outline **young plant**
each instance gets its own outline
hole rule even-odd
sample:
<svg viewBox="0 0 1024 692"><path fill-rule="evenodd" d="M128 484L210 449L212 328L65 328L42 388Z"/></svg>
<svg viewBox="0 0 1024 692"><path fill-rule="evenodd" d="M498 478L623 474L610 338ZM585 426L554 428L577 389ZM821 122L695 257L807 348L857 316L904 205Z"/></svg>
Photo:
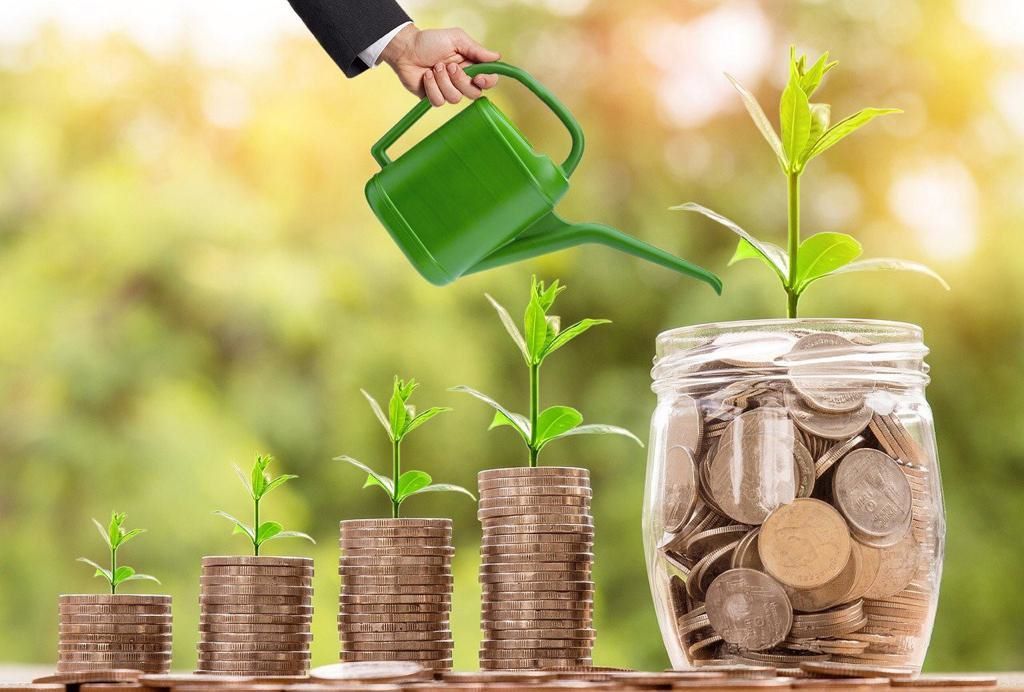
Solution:
<svg viewBox="0 0 1024 692"><path fill-rule="evenodd" d="M401 472L401 444L408 434L439 414L452 410L446 407L430 407L417 415L413 406L408 403L418 384L414 379L404 381L395 376L393 383L393 389L386 416L377 401L366 390L360 390L387 433L392 446L392 477L379 474L361 462L347 455L337 456L335 460L344 461L367 473L367 478L363 487L377 486L384 490L392 504L392 518L399 518L401 504L412 496L429 492L460 492L476 500L472 493L463 487L452 484L434 484L431 476L423 471L413 470Z"/></svg>
<svg viewBox="0 0 1024 692"><path fill-rule="evenodd" d="M862 251L860 243L848 234L831 232L817 233L801 241L800 216L800 181L808 163L877 117L902 112L892 108L865 108L831 125L830 104L810 102L826 73L836 66L827 52L808 68L805 55L797 59L791 47L788 83L781 95L779 111L781 128L781 138L776 132L753 95L727 74L759 131L769 143L787 180L788 249L757 239L730 219L693 202L677 206L672 209L700 213L740 235L739 244L729 264L748 259L757 259L771 268L780 280L787 295L787 315L796 318L800 296L811 284L825 277L854 272L886 270L900 270L918 272L932 277L948 290L948 285L936 272L919 263L893 258L858 259Z"/></svg>
<svg viewBox="0 0 1024 692"><path fill-rule="evenodd" d="M512 427L527 445L529 452L529 465L536 468L540 452L552 441L569 436L591 434L615 434L629 437L642 447L643 443L631 432L621 427L599 424L582 424L583 416L578 410L568 406L551 406L541 411L539 401L540 371L542 365L549 356L592 327L611 322L605 319L583 319L562 330L558 316L548 315L556 298L564 289L557 279L548 287L534 277L531 282L530 297L525 311L522 334L507 310L489 295L485 295L497 312L504 327L518 348L529 370L529 417L512 412L485 394L465 386L453 387L452 391L464 392L484 402L496 410L489 429L504 426Z"/></svg>
<svg viewBox="0 0 1024 692"><path fill-rule="evenodd" d="M146 530L142 529L126 530L123 525L126 518L126 513L112 512L110 522L106 528L95 519L91 519L109 550L110 564L109 570L84 557L79 557L78 561L85 563L95 568L94 576L104 578L109 584L111 594L115 594L118 586L127 581L145 580L159 583L158 579L150 575L137 573L131 566L117 564L117 554L120 547Z"/></svg>
<svg viewBox="0 0 1024 692"><path fill-rule="evenodd" d="M269 492L298 476L291 474L285 474L272 478L266 469L273 460L272 455L258 455L248 477L237 465L234 467L237 475L248 492L253 502L253 522L251 526L224 511L218 510L214 513L227 519L234 524L233 533L247 536L253 547L253 554L258 557L261 545L268 541L284 538L301 538L315 543L314 539L305 533L294 531L285 531L280 523L275 521L260 521L260 502Z"/></svg>

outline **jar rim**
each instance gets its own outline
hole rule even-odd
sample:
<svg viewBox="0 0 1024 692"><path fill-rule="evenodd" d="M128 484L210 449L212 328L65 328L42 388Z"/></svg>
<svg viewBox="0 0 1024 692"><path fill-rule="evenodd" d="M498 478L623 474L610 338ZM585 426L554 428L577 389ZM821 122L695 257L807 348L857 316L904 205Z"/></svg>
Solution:
<svg viewBox="0 0 1024 692"><path fill-rule="evenodd" d="M808 328L817 331L846 331L868 336L923 340L923 328L910 322L861 318L813 318L775 318L712 322L673 328L659 333L656 339L659 348L677 340L693 338L705 338L722 334L749 331L788 331L793 329Z"/></svg>

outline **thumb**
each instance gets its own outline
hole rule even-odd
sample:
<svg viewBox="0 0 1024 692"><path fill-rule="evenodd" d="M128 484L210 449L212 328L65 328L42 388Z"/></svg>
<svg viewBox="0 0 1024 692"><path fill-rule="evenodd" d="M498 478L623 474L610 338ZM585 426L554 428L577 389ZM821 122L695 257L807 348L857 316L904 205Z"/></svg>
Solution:
<svg viewBox="0 0 1024 692"><path fill-rule="evenodd" d="M462 30L457 30L455 37L455 46L458 52L465 58L473 62L492 62L500 59L500 54L484 47L478 43Z"/></svg>

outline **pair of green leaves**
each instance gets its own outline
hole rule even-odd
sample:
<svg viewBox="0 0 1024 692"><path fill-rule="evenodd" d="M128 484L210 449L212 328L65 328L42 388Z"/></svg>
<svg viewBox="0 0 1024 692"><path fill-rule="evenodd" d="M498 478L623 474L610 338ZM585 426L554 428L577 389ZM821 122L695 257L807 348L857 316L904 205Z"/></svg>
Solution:
<svg viewBox="0 0 1024 692"><path fill-rule="evenodd" d="M144 528L127 530L124 526L126 518L126 513L112 512L109 524L105 527L95 519L91 519L93 523L110 552L111 564L109 569L101 566L88 558L81 557L77 560L87 564L95 569L94 576L104 578L110 585L111 593L115 593L118 586L127 581L145 580L159 583L158 579L150 575L138 573L131 567L126 565L116 566L116 557L118 549L132 539L145 532Z"/></svg>
<svg viewBox="0 0 1024 692"><path fill-rule="evenodd" d="M832 125L830 104L811 102L811 98L820 85L824 76L837 65L837 61L830 61L828 52L823 53L814 64L807 68L806 56L795 58L795 49L791 48L789 79L780 99L779 112L781 138L776 132L754 96L730 75L726 75L738 92L753 121L774 152L785 173L800 173L809 161L823 153L877 117L902 112L893 108L864 108Z"/></svg>
<svg viewBox="0 0 1024 692"><path fill-rule="evenodd" d="M337 456L334 460L343 461L365 472L368 476L363 487L380 487L387 495L392 505L392 516L397 518L400 512L402 502L415 495L432 492L457 492L467 495L475 500L475 496L465 488L452 484L435 484L428 473L414 469L402 473L400 467L400 444L408 434L439 414L453 410L447 407L431 407L418 414L409 401L419 384L413 379L403 380L395 376L393 382L393 388L386 416L375 398L365 390L361 391L392 442L392 464L397 480L378 473L365 464L347 455Z"/></svg>
<svg viewBox="0 0 1024 692"><path fill-rule="evenodd" d="M730 76L726 75L737 91L756 126L773 150L783 171L792 181L802 174L807 163L877 117L901 111L889 108L865 108L834 124L830 124L830 105L810 101L825 75L838 64L825 53L808 67L805 55L797 58L791 48L789 79L781 97L779 109L781 137L777 133L753 95ZM786 250L772 243L760 240L726 217L695 203L685 203L671 209L700 213L729 229L740 238L730 265L742 260L755 259L765 264L777 275L786 291L795 301L813 283L825 277L856 272L901 270L928 275L948 289L948 284L935 272L921 263L895 258L858 259L863 251L860 243L848 234L831 232L817 233L800 242L798 221L791 219L791 231L796 237L795 272L790 271L793 259ZM790 186L791 194L798 195L798 187Z"/></svg>
<svg viewBox="0 0 1024 692"><path fill-rule="evenodd" d="M522 333L518 328L510 313L490 295L484 294L496 311L505 329L518 348L531 373L530 382L531 416L513 412L482 392L463 385L454 387L450 390L468 394L494 408L495 412L489 429L506 426L515 430L530 450L530 462L534 465L541 450L554 440L574 435L611 434L626 436L643 446L642 442L631 432L621 427L601 424L582 424L583 416L578 410L568 406L552 406L542 410L535 410L539 397L537 390L539 368L547 357L594 326L610 323L605 319L583 319L562 330L558 316L549 314L558 295L565 289L556 278L548 287L534 277L531 281L530 297L524 313Z"/></svg>
<svg viewBox="0 0 1024 692"><path fill-rule="evenodd" d="M439 414L451 411L449 407L431 407L417 415L414 407L408 403L413 393L419 385L413 378L405 381L395 376L393 383L393 390L388 406L388 413L386 417L378 402L365 390L360 390L392 442L400 442L408 434Z"/></svg>
<svg viewBox="0 0 1024 692"><path fill-rule="evenodd" d="M505 329L518 348L526 364L539 366L550 355L594 326L610 323L608 319L583 319L562 330L559 317L548 314L556 298L565 288L557 279L548 286L532 277L530 296L523 318L523 333L520 332L509 312L490 295L485 294L486 298L496 310Z"/></svg>
<svg viewBox="0 0 1024 692"><path fill-rule="evenodd" d="M268 493L289 481L299 477L288 473L273 478L266 469L273 460L271 455L258 455L248 476L240 467L234 467L236 473L254 503L254 521L251 525L220 509L214 513L234 523L233 534L244 534L252 543L255 555L259 555L260 548L267 541L285 538L300 538L315 543L313 538L302 532L284 530L283 525L276 521L267 521L259 522L259 503Z"/></svg>

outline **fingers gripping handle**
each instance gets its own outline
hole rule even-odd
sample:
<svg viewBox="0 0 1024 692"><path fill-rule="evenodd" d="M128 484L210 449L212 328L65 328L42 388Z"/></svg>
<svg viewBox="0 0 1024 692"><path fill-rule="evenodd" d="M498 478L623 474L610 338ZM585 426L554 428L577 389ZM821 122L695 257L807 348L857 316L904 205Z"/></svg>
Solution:
<svg viewBox="0 0 1024 692"><path fill-rule="evenodd" d="M566 177L570 177L582 157L584 146L584 137L581 127L566 107L549 91L528 73L514 66L500 62L473 64L464 70L470 77L480 74L499 74L515 79L525 86L550 108L568 130L571 138L571 149L561 167ZM371 148L371 153L382 168L392 162L386 151L416 122L430 110L431 106L428 100L424 98L378 140Z"/></svg>

